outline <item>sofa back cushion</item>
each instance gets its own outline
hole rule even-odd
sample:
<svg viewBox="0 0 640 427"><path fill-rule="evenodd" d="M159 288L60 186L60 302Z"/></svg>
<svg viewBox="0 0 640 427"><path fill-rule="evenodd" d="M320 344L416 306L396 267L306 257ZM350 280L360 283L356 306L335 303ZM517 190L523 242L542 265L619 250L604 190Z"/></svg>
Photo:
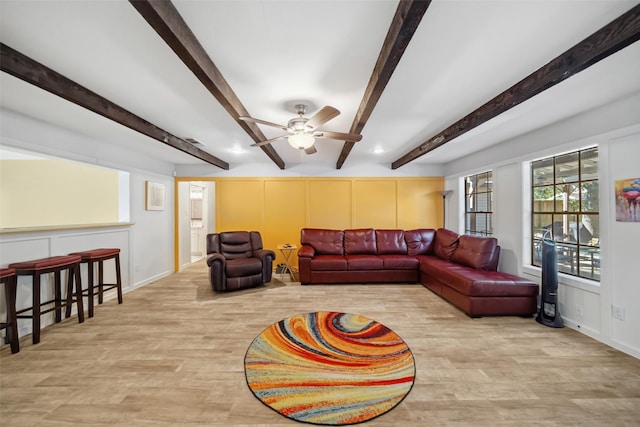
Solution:
<svg viewBox="0 0 640 427"><path fill-rule="evenodd" d="M250 237L251 241L252 249L255 252L263 249L263 245L260 232L256 231L250 231Z"/></svg>
<svg viewBox="0 0 640 427"><path fill-rule="evenodd" d="M408 255L427 255L432 253L435 234L435 229L416 229L412 230L404 230L404 236L407 247L407 251Z"/></svg>
<svg viewBox="0 0 640 427"><path fill-rule="evenodd" d="M395 254L407 254L407 244L406 244L403 230L375 230L376 243L378 255Z"/></svg>
<svg viewBox="0 0 640 427"><path fill-rule="evenodd" d="M309 245L313 247L317 255L344 255L343 246L344 236L344 232L340 230L339 230L304 228L301 231L301 245Z"/></svg>
<svg viewBox="0 0 640 427"><path fill-rule="evenodd" d="M375 230L371 228L369 229L352 229L344 231L344 243L345 255L362 254L368 254L375 255L377 251Z"/></svg>
<svg viewBox="0 0 640 427"><path fill-rule="evenodd" d="M252 249L250 233L245 231L233 231L229 232L222 232L219 234L220 252L226 259L231 260L241 258L248 258L252 256Z"/></svg>
<svg viewBox="0 0 640 427"><path fill-rule="evenodd" d="M497 264L497 239L490 237L486 237L466 235L461 235L459 239L458 247L450 258L451 261L473 268L481 270L494 270L493 266Z"/></svg>
<svg viewBox="0 0 640 427"><path fill-rule="evenodd" d="M449 260L457 248L460 236L456 233L447 229L441 228L436 231L434 246L434 254L438 257L444 260Z"/></svg>

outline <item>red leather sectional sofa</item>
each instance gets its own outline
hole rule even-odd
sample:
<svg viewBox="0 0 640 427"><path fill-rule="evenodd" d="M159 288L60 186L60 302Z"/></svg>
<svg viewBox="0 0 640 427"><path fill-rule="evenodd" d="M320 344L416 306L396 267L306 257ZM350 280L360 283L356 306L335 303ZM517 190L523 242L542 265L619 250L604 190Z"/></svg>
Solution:
<svg viewBox="0 0 640 427"><path fill-rule="evenodd" d="M301 246L298 252L300 281L302 285L321 284L419 282L472 317L496 315L510 315L529 316L536 313L539 288L535 282L513 275L497 271L500 248L495 238L461 235L446 229L387 230L361 229L339 230L304 228L301 232Z"/></svg>

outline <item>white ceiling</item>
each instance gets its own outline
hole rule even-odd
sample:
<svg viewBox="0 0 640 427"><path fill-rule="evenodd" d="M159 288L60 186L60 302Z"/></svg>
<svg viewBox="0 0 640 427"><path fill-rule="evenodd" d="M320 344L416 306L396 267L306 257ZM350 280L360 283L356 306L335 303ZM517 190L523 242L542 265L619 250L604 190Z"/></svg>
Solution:
<svg viewBox="0 0 640 427"><path fill-rule="evenodd" d="M363 139L355 145L344 165L385 164L390 164L636 5L637 1L607 0L557 0L537 1L433 0L363 131ZM256 118L284 124L294 116L292 101L307 100L318 108L331 104L343 113L320 129L349 132L398 2L353 0L316 1L232 0L172 0L178 10L249 113ZM232 165L248 163L273 163L261 149L249 147L253 141L127 1L42 1L0 0L0 41L73 80L176 136L196 139L205 144L205 150ZM640 91L640 43L636 43L434 151L411 162L442 164L521 134ZM205 164L197 159L119 125L6 74L0 72L0 107L67 128L176 164ZM310 156L292 148L283 140L272 145L288 167L307 164L335 169L343 141L319 140L318 153ZM278 129L260 126L267 138L282 134ZM383 148L384 154L373 154L374 148Z"/></svg>

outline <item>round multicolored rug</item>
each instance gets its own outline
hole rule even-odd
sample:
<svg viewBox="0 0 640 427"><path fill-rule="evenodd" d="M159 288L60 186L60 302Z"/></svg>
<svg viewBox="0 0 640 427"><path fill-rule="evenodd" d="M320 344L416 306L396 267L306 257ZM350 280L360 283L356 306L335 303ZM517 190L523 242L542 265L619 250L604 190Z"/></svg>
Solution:
<svg viewBox="0 0 640 427"><path fill-rule="evenodd" d="M249 347L245 356L245 373L248 386L257 398L272 409L289 418L305 423L328 425L344 425L360 423L384 414L399 404L412 388L415 376L415 365L413 356L407 344L394 332L380 323L360 315L334 312L314 312L290 317L273 324L256 337Z"/></svg>

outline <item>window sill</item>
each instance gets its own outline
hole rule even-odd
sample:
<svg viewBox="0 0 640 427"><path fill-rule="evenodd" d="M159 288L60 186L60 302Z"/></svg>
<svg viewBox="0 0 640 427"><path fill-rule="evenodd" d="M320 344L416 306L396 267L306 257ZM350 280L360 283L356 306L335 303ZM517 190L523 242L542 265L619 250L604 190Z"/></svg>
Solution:
<svg viewBox="0 0 640 427"><path fill-rule="evenodd" d="M561 273L558 273L558 279L560 284L583 290L595 294L600 294L600 282L595 281L579 277L572 276ZM541 278L541 268L528 265L524 265L523 268L523 273L537 278Z"/></svg>

